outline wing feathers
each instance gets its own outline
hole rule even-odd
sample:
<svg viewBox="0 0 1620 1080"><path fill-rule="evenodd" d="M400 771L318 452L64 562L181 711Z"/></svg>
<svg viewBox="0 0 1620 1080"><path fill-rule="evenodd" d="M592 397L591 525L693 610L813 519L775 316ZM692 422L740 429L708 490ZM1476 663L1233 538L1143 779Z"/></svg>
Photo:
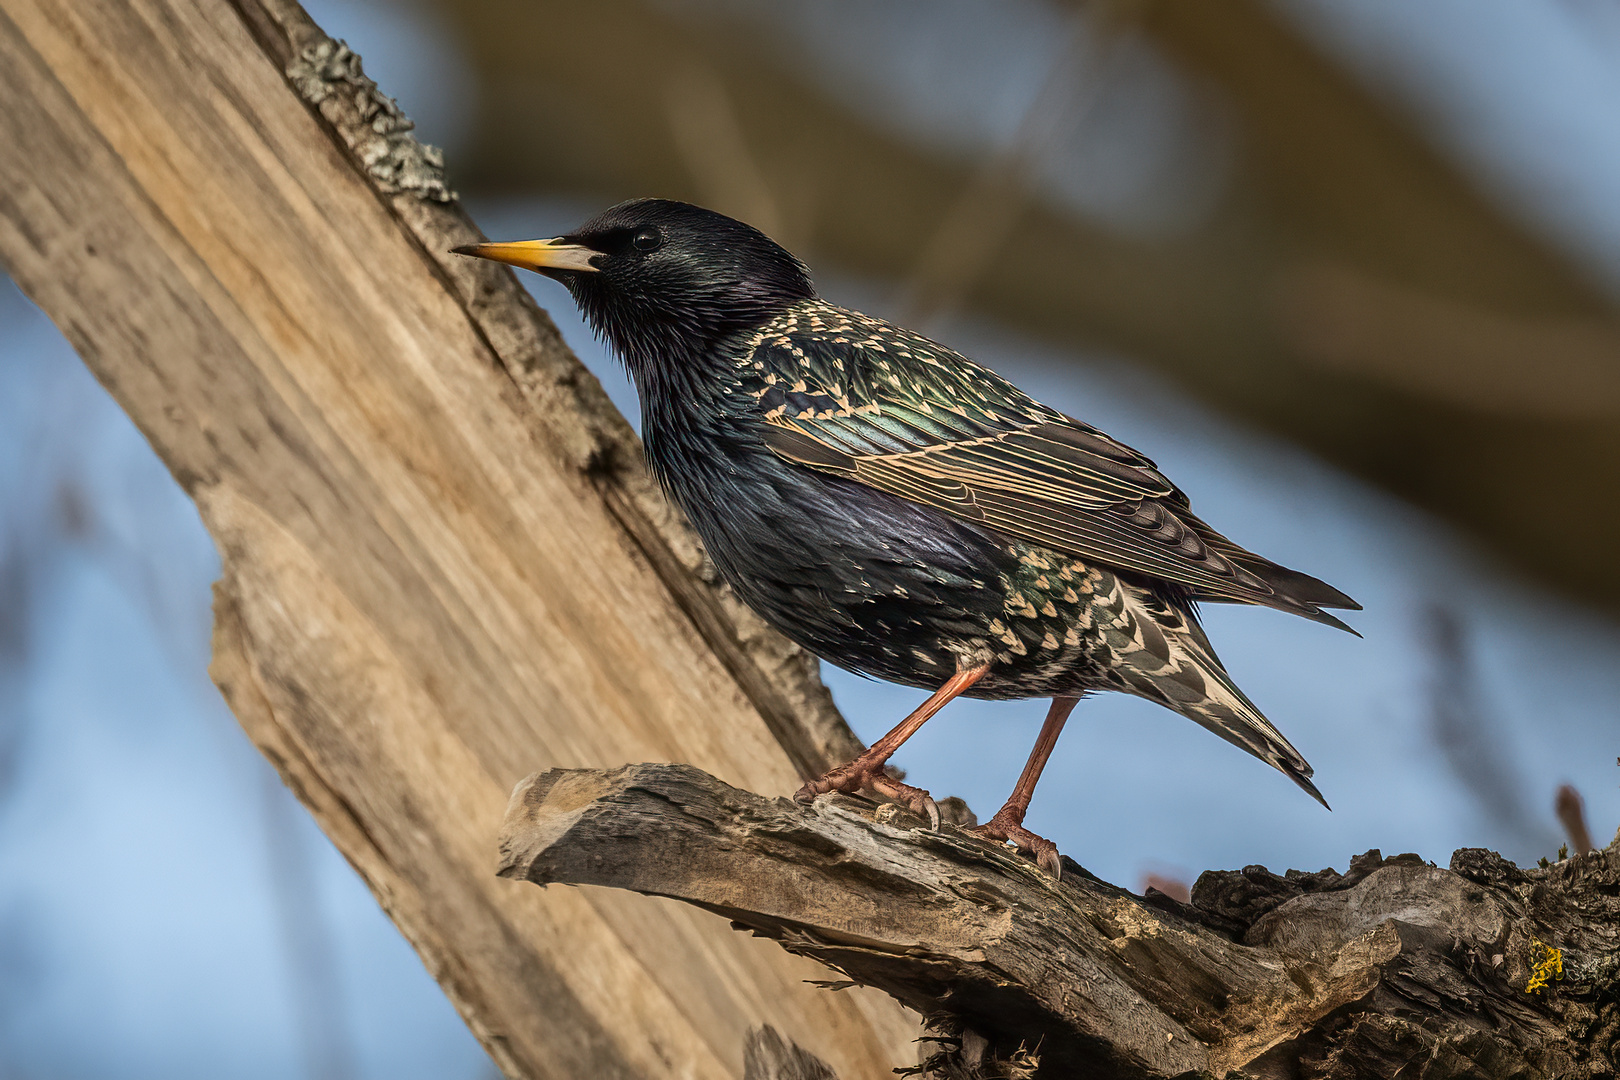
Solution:
<svg viewBox="0 0 1620 1080"><path fill-rule="evenodd" d="M1193 599L1262 604L1349 629L1320 608L1360 608L1350 597L1313 577L1280 566L1234 544L1190 512L1187 498L1146 457L1093 428L1041 406L992 373L942 349L929 375L938 385L882 379L870 378L871 359L851 344L838 356L818 357L844 374L806 392L802 378L791 393L772 388L761 394L763 440L771 450L786 460L839 475L1001 532L1108 566L1181 584ZM842 396L839 387L859 386L867 395L857 405Z"/></svg>
<svg viewBox="0 0 1620 1080"><path fill-rule="evenodd" d="M764 436L767 445L775 452L788 460L848 475L853 475L853 460L850 455L794 427L773 423L765 429Z"/></svg>

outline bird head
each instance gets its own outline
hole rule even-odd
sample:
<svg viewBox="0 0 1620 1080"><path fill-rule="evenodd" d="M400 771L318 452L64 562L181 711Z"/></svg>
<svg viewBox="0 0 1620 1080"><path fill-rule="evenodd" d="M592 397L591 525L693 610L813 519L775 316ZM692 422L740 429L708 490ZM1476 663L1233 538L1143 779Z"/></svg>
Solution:
<svg viewBox="0 0 1620 1080"><path fill-rule="evenodd" d="M565 284L594 330L607 340L641 383L644 372L701 361L722 338L762 325L792 304L815 296L807 269L798 259L752 226L682 201L638 199L616 205L564 236L549 240L475 244L454 249L457 253L490 259L540 272Z"/></svg>

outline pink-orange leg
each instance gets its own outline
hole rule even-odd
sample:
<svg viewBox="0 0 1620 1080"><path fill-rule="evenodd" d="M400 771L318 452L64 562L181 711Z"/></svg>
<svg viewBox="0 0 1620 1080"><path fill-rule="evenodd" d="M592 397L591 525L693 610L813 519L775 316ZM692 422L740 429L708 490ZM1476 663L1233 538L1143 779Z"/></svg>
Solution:
<svg viewBox="0 0 1620 1080"><path fill-rule="evenodd" d="M905 805L928 818L931 828L937 829L940 819L937 806L927 791L900 782L886 775L884 765L899 747L947 704L981 679L990 668L986 665L960 671L892 730L851 762L832 770L820 778L806 783L794 796L797 801L807 803L819 795L832 791L852 793L868 788Z"/></svg>
<svg viewBox="0 0 1620 1080"><path fill-rule="evenodd" d="M976 834L988 839L1015 844L1020 851L1035 855L1040 867L1055 878L1061 878L1061 863L1056 845L1051 841L1024 828L1023 823L1037 783L1070 714L1078 702L1079 697L1056 697L1053 701L1028 761L1009 799L988 822L973 829Z"/></svg>

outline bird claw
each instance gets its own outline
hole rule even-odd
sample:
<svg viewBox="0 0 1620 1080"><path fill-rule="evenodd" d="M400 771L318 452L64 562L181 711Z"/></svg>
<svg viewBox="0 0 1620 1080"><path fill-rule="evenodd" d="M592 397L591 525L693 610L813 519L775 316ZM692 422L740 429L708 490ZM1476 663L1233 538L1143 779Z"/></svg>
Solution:
<svg viewBox="0 0 1620 1080"><path fill-rule="evenodd" d="M832 770L821 778L807 782L794 795L795 801L807 805L820 795L835 791L851 794L855 794L867 788L910 809L928 820L930 831L937 831L942 820L938 805L927 791L895 780L884 772L882 765L866 766L858 761Z"/></svg>
<svg viewBox="0 0 1620 1080"><path fill-rule="evenodd" d="M808 781L794 793L794 801L803 805L811 805L817 797L836 791L853 794L861 789L861 777L850 770L849 765L834 769L818 779Z"/></svg>
<svg viewBox="0 0 1620 1080"><path fill-rule="evenodd" d="M1061 880L1062 872L1060 854L1055 843L1027 829L1003 808L986 823L966 830L977 836L1003 844L1011 843L1022 853L1033 856L1040 869L1055 880Z"/></svg>
<svg viewBox="0 0 1620 1080"><path fill-rule="evenodd" d="M878 793L905 806L928 820L930 831L937 831L940 823L940 813L936 802L926 790L903 783L880 771L869 777L869 786Z"/></svg>

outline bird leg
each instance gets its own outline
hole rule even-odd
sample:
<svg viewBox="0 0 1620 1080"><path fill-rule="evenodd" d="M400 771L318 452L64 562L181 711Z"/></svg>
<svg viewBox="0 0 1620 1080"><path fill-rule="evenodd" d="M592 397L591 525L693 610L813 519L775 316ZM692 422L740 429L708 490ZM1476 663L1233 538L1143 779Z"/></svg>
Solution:
<svg viewBox="0 0 1620 1080"><path fill-rule="evenodd" d="M989 821L970 830L981 837L1002 842L1011 842L1022 852L1034 855L1040 867L1054 878L1061 878L1061 864L1057 847L1053 842L1026 829L1022 825L1037 783L1070 714L1078 702L1079 697L1055 697L1027 763L1010 797Z"/></svg>
<svg viewBox="0 0 1620 1080"><path fill-rule="evenodd" d="M811 803L816 796L832 791L855 793L867 787L908 807L929 820L931 829L937 829L940 821L938 807L927 791L900 782L887 775L883 769L887 761L927 720L984 676L990 668L988 663L977 667L961 670L892 730L851 762L833 769L822 777L805 783L793 797L800 803Z"/></svg>

